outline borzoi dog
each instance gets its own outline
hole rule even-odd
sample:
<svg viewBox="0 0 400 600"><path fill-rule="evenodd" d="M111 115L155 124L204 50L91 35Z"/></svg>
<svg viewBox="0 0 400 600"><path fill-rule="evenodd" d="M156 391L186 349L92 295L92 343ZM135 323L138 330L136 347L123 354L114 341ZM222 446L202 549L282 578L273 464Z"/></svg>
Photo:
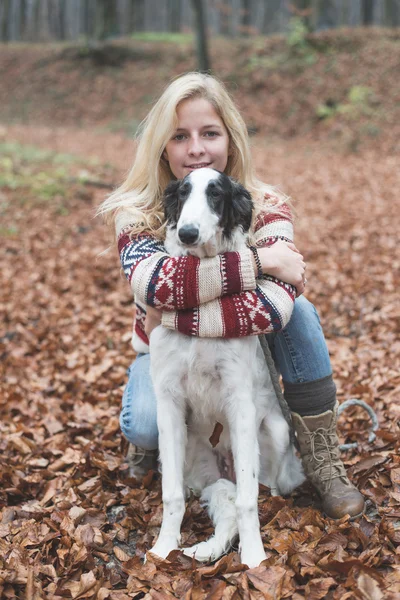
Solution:
<svg viewBox="0 0 400 600"><path fill-rule="evenodd" d="M201 561L215 560L228 550L239 534L241 560L251 568L257 566L265 557L258 516L258 481L270 487L273 493L287 494L304 480L301 466L289 438L289 428L277 400L259 341L256 336L233 339L190 337L158 325L150 336L151 373L157 400L160 457L162 472L163 520L159 537L151 552L164 558L180 544L180 528L185 508L185 487L200 494L215 525L215 534L207 541L185 549L184 553ZM249 193L231 178L212 169L204 168L190 173L182 180L172 182L165 191L165 212L167 221L166 250L173 256L191 254L201 258L244 249L251 222L253 206ZM219 467L221 456L229 456L232 451L237 484L224 478ZM224 426L215 450L209 441L217 421Z"/></svg>

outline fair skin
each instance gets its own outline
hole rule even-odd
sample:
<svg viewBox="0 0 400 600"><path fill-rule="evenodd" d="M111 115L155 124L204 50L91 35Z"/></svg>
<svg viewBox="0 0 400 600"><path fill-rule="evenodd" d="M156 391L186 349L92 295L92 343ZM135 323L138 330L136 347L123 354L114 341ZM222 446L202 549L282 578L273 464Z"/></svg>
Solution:
<svg viewBox="0 0 400 600"><path fill-rule="evenodd" d="M162 157L168 161L172 173L177 179L181 179L197 168L209 167L224 172L226 168L230 151L230 142L228 132L223 122L211 104L205 98L195 98L182 101L177 108L177 128L167 143ZM306 266L302 256L294 244L279 241L269 248L259 248L258 252L263 272L295 286L299 297L304 291L304 276ZM147 336L161 321L161 311L147 306L145 329ZM257 267L253 259L255 273L257 273Z"/></svg>

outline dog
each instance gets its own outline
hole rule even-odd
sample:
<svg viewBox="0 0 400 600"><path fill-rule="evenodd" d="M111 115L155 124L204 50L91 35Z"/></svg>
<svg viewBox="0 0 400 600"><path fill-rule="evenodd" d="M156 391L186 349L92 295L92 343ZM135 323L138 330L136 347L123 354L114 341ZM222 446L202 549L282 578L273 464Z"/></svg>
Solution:
<svg viewBox="0 0 400 600"><path fill-rule="evenodd" d="M164 558L180 545L180 528L185 509L185 488L193 490L207 506L215 527L215 534L208 540L182 551L200 561L212 561L222 557L239 535L241 560L251 568L259 565L266 558L261 538L257 504L259 482L270 487L273 494L287 494L304 481L301 464L290 441L289 427L282 414L257 335L232 339L191 337L159 325L150 335L151 374L157 400L160 458L162 474L163 520L158 540L150 552ZM209 168L202 168L192 172L182 180L171 182L165 191L164 200L167 228L165 246L169 255L178 256L190 254L202 258L245 248L253 212L253 202L247 190L228 176ZM237 484L223 477L221 456L227 460L233 456ZM223 426L217 446L213 448L210 440L217 422Z"/></svg>

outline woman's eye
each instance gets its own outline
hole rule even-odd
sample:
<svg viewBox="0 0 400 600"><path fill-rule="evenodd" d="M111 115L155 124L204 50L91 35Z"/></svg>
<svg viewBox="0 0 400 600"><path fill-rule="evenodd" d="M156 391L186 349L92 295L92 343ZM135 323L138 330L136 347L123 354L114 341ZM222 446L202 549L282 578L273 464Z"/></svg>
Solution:
<svg viewBox="0 0 400 600"><path fill-rule="evenodd" d="M213 131L209 131L205 133L206 137L215 137L219 134L217 132Z"/></svg>
<svg viewBox="0 0 400 600"><path fill-rule="evenodd" d="M183 134L178 134L172 138L177 141L181 141L185 139L185 135Z"/></svg>

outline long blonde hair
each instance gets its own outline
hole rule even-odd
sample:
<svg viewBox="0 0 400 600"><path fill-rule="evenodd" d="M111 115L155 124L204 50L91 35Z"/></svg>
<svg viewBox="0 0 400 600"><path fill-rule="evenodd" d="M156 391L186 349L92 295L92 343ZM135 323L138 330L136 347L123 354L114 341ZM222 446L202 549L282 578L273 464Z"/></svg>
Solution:
<svg viewBox="0 0 400 600"><path fill-rule="evenodd" d="M268 210L279 212L280 207L287 198L270 186L263 183L256 178L253 168L247 128L236 106L222 83L213 76L196 72L191 72L179 77L170 83L154 106L140 125L136 137L138 142L136 156L132 167L125 181L99 207L98 214L104 215L107 220L113 220L121 209L132 214L132 234L148 231L158 238L164 237L165 222L162 198L164 189L174 176L167 161L163 157L163 152L177 126L177 107L184 100L201 97L209 101L226 127L230 142L230 153L225 173L242 183L251 193L257 210L266 205L268 196L272 195L274 200Z"/></svg>

